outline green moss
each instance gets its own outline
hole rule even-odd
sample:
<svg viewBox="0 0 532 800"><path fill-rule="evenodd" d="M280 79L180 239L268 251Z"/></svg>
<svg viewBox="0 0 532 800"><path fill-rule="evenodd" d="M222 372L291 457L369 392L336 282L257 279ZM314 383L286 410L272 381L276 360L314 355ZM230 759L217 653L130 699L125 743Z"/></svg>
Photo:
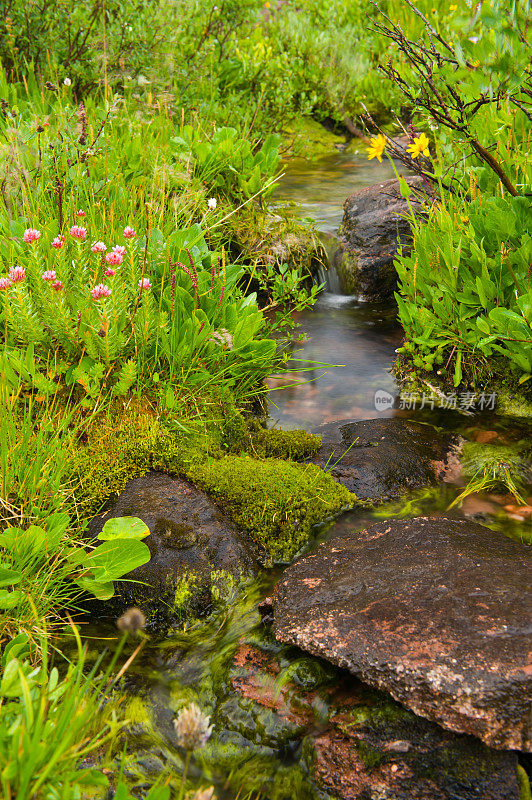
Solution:
<svg viewBox="0 0 532 800"><path fill-rule="evenodd" d="M520 800L532 800L532 795L529 778L524 768L519 764L517 766L517 777L519 785L520 791Z"/></svg>
<svg viewBox="0 0 532 800"><path fill-rule="evenodd" d="M532 401L527 399L522 395L499 392L497 399L497 409L498 413L507 416L521 418L528 418L532 417Z"/></svg>
<svg viewBox="0 0 532 800"><path fill-rule="evenodd" d="M254 455L266 458L288 459L297 460L314 455L320 448L322 444L322 438L302 430L258 429L251 437L251 448Z"/></svg>
<svg viewBox="0 0 532 800"><path fill-rule="evenodd" d="M345 136L340 136L334 133L315 120L310 117L300 117L286 127L287 140L290 144L289 154L293 157L314 158L330 154L339 149L343 149L346 143Z"/></svg>
<svg viewBox="0 0 532 800"><path fill-rule="evenodd" d="M386 758L385 753L372 747L362 740L359 740L357 744L358 752L364 763L369 769L379 766Z"/></svg>
<svg viewBox="0 0 532 800"><path fill-rule="evenodd" d="M312 526L345 507L352 506L356 501L356 497L317 466L310 464L297 464L276 459L263 461L248 457L227 456L226 458L194 466L189 473L190 478L209 492L239 526L248 531L267 554L267 560L290 561L309 539Z"/></svg>
<svg viewBox="0 0 532 800"><path fill-rule="evenodd" d="M87 442L81 443L72 460L71 479L77 486L76 499L79 510L84 517L97 513L109 499L124 489L128 481L155 469L190 480L207 490L237 524L248 531L265 552L267 562L290 560L308 540L312 526L356 502L356 497L336 482L320 468L311 464L297 464L280 458L299 459L316 452L321 445L321 439L304 431L264 430L256 424L250 426L238 412L229 414L224 425L218 428L218 436L199 425L189 434L172 427L172 420L157 419L147 411L119 416L110 415L92 428ZM240 453L242 447L253 452L258 458L225 455L224 447L231 440ZM172 605L179 610L188 597L186 587L180 587Z"/></svg>
<svg viewBox="0 0 532 800"><path fill-rule="evenodd" d="M128 721L131 724L140 726L145 729L152 729L152 721L150 712L146 703L138 694L129 699L127 704L124 709L123 715Z"/></svg>

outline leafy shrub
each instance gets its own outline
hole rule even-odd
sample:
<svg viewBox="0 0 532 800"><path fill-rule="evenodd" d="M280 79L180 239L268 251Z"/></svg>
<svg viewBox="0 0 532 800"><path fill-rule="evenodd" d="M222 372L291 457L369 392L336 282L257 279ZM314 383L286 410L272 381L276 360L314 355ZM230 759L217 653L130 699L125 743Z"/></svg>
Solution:
<svg viewBox="0 0 532 800"><path fill-rule="evenodd" d="M184 162L193 159L192 168L200 174L203 181L211 187L212 191L222 193L227 197L241 202L259 194L264 197L274 189L271 181L277 169L280 160L279 151L280 137L272 134L266 138L259 149L254 149L252 143L248 139L238 137L237 129L228 127L217 128L209 142L200 136L199 132L191 126L184 126L180 136L172 138L172 142L177 158ZM270 180L270 189L263 188Z"/></svg>
<svg viewBox="0 0 532 800"><path fill-rule="evenodd" d="M415 228L414 249L410 256L401 256L396 262L400 282L397 297L400 319L408 340L401 350L415 370L436 371L441 375L452 374L455 388L465 379L484 382L494 373L501 375L510 370L522 384L532 376L532 293L529 269L532 258L532 236L530 232L530 199L526 197L478 197L466 206L457 197L450 197L445 204L433 211L427 224L417 224Z"/></svg>
<svg viewBox="0 0 532 800"><path fill-rule="evenodd" d="M137 0L109 0L104 4L96 0L80 3L69 0L42 0L28 5L16 0L5 0L2 5L2 16L0 20L0 61L19 78L31 63L51 78L55 77L60 81L67 78L74 82L78 90L85 91L100 84L105 72L110 82L115 82L127 72L135 74L139 72L149 60L155 47L161 39L161 29L155 23L158 4L152 0L141 2Z"/></svg>

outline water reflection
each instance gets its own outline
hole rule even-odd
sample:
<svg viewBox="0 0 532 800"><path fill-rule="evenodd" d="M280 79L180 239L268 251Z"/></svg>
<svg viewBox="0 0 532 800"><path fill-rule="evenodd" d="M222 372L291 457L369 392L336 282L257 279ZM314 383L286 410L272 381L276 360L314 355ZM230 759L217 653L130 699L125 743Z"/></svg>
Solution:
<svg viewBox="0 0 532 800"><path fill-rule="evenodd" d="M312 161L301 159L293 159L285 166L285 173L279 182L273 196L273 207L291 208L299 216L311 218L320 232L327 234L336 233L342 218L344 202L349 195L362 188L394 178L393 168L387 160L380 163L375 159L370 161L363 155L341 152L337 152Z"/></svg>

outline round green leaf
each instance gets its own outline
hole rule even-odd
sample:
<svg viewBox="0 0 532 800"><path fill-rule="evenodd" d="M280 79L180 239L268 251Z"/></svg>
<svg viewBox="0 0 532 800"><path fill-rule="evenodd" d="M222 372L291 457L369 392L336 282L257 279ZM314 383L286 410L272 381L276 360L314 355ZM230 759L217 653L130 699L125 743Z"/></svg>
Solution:
<svg viewBox="0 0 532 800"><path fill-rule="evenodd" d="M139 540L149 535L150 531L146 524L138 518L132 517L117 517L117 518L108 519L98 537L101 541L108 541L118 539L135 539Z"/></svg>

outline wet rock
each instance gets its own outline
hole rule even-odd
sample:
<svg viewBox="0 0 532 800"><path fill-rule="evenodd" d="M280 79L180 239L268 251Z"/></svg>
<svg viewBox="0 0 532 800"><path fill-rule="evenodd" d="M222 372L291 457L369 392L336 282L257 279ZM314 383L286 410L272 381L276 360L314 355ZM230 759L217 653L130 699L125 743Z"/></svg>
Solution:
<svg viewBox="0 0 532 800"><path fill-rule="evenodd" d="M107 519L123 516L134 516L143 520L150 529L150 535L144 540L151 552L151 561L128 574L128 580L139 582L115 581L116 596L112 602L114 608L134 604L148 610L174 606L178 585L198 602L222 572L238 577L254 574L257 567L257 555L255 547L248 537L226 518L206 494L183 480L171 477L161 472L151 472L146 475L131 480L105 513L94 518L89 525L89 533L93 536L98 535Z"/></svg>
<svg viewBox="0 0 532 800"><path fill-rule="evenodd" d="M325 543L314 553L289 567L276 587L274 597L275 634L281 642L294 644L349 670L373 686L383 689L417 714L434 721L451 730L474 735L495 748L532 750L531 714L532 679L530 619L530 549L471 521L421 517L409 520L391 520Z"/></svg>
<svg viewBox="0 0 532 800"><path fill-rule="evenodd" d="M394 179L362 189L349 196L344 204L344 214L340 232L340 247L335 256L335 264L345 292L349 294L360 294L365 300L381 301L391 299L398 279L393 261L397 253L399 239L404 253L411 236L410 223L403 217L411 212L407 200L402 198L398 180ZM413 192L410 198L410 206L415 213L421 213L421 198L426 192L427 186L419 176L411 176L406 179Z"/></svg>
<svg viewBox="0 0 532 800"><path fill-rule="evenodd" d="M339 711L332 719L330 728L314 740L313 777L322 789L343 800L477 800L517 800L520 796L516 771L517 761L515 754L491 750L473 737L452 734L427 721L410 714L399 707L380 708L373 698L374 707ZM397 736L407 736L409 739L393 739Z"/></svg>
<svg viewBox="0 0 532 800"><path fill-rule="evenodd" d="M430 426L403 419L384 418L359 421L346 420L325 424L312 431L322 437L322 447L312 460L324 468L329 464L332 476L361 499L383 501L399 496L409 489L420 488L434 482L436 478L444 479L446 466L454 453L452 436L443 436Z"/></svg>
<svg viewBox="0 0 532 800"><path fill-rule="evenodd" d="M317 787L331 796L348 800L369 800L374 797L389 800L483 800L518 800L519 792L516 771L517 760L514 754L491 750L473 737L451 733L405 709L383 693L371 689L343 670L332 674L321 668L321 681L316 680L309 689L298 680L281 679L282 653L265 652L256 646L242 645L235 658L231 683L236 699L240 696L276 716L286 732L301 738L302 747L291 751L299 755ZM322 661L315 659L299 659L296 651L291 653L296 665L301 660L310 670L314 661L319 676Z"/></svg>

